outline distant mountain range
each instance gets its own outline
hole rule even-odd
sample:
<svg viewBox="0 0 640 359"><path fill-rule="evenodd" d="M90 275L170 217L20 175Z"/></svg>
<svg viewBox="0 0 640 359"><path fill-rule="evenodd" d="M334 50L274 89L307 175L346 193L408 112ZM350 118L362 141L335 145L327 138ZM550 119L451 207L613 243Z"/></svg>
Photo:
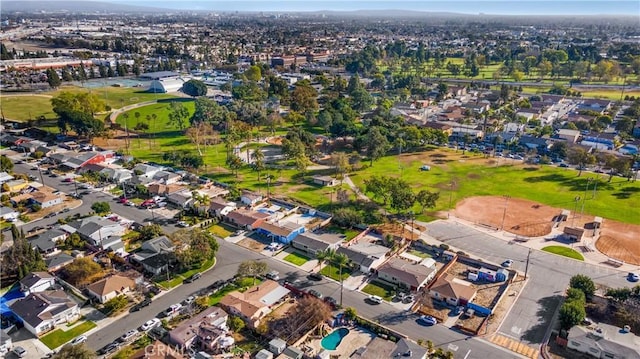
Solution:
<svg viewBox="0 0 640 359"><path fill-rule="evenodd" d="M536 1L526 0L514 0L510 1L500 0L433 0L425 1L407 0L401 1L379 0L357 1L319 0L174 0L169 1L159 0L113 0L109 2L104 1L54 0L36 0L4 1L0 0L0 7L3 13L20 12L117 13L158 13L195 12L296 13L385 18L412 18L428 16L432 17L471 16L482 14L517 15L521 16L538 15L574 16L589 15L629 16L640 12L640 2L636 0L606 0L588 1L566 0L540 0Z"/></svg>
<svg viewBox="0 0 640 359"><path fill-rule="evenodd" d="M130 5L119 3L115 3L92 1L44 1L22 0L20 1L0 1L0 6L3 13L18 12L35 13L42 12L53 13L51 12L88 13L142 13L175 12L176 10L146 6Z"/></svg>

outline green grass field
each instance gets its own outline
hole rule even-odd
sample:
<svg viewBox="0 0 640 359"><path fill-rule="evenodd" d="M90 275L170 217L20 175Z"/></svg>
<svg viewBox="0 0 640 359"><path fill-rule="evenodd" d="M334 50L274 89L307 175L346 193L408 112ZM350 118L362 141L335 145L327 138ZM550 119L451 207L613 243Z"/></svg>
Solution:
<svg viewBox="0 0 640 359"><path fill-rule="evenodd" d="M25 121L43 116L48 119L55 119L55 114L52 109L50 98L56 96L62 91L77 93L93 92L109 106L114 109L129 105L146 101L176 98L176 96L169 94L155 94L145 92L139 88L107 87L91 89L73 86L66 86L59 89L41 94L36 96L28 95L3 95L0 101L0 107L5 118L20 121Z"/></svg>
<svg viewBox="0 0 640 359"><path fill-rule="evenodd" d="M584 261L584 259L583 255L571 248L562 246L547 246L543 248L540 250L547 252L559 255L578 260L583 261Z"/></svg>
<svg viewBox="0 0 640 359"><path fill-rule="evenodd" d="M40 338L40 341L46 345L49 349L54 349L73 339L97 326L94 322L90 321L85 322L81 323L66 331L60 330L62 329L57 329L46 335Z"/></svg>
<svg viewBox="0 0 640 359"><path fill-rule="evenodd" d="M296 252L294 252L284 257L284 260L293 264L297 266L300 266L304 264L310 260L311 259L307 257Z"/></svg>
<svg viewBox="0 0 640 359"><path fill-rule="evenodd" d="M456 202L468 197L486 195L509 195L513 197L524 198L558 208L568 208L573 204L575 196L584 196L588 178L598 178L596 195L593 199L592 183L586 196L585 213L628 223L640 224L640 206L637 205L640 182L631 182L624 178L614 176L611 182L607 182L608 176L584 172L579 178L577 170L552 166L524 165L518 162L506 159L486 159L481 155L468 154L464 156L459 152L449 149L434 148L422 153L410 154L403 154L400 161L401 171L397 156L384 157L370 167L351 176L353 180L360 188L364 188L364 180L374 175L400 176L402 170L402 178L410 184L415 191L422 189L440 192L440 197L433 211L440 211L449 209L449 196L453 208ZM431 165L431 171L424 173L418 168L425 163ZM414 213L421 213L417 204L413 209ZM452 181L455 183L453 192L450 190ZM418 218L430 219L424 215Z"/></svg>

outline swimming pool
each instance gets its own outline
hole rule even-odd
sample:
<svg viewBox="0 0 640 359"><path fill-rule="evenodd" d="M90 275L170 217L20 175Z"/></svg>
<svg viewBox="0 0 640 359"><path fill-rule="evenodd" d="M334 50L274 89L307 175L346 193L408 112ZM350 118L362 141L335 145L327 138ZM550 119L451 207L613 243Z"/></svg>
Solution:
<svg viewBox="0 0 640 359"><path fill-rule="evenodd" d="M321 340L321 345L324 349L329 350L335 350L339 345L344 337L349 334L349 329L345 328L339 328L328 335Z"/></svg>

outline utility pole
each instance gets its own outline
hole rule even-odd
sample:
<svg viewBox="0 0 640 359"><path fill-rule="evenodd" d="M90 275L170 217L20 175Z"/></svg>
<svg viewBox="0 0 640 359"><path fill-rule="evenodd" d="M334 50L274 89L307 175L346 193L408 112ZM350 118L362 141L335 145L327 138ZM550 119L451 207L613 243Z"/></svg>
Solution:
<svg viewBox="0 0 640 359"><path fill-rule="evenodd" d="M450 215L452 203L452 196L454 183L453 180L450 184L449 202L448 211L447 216L448 214L448 218L450 218Z"/></svg>
<svg viewBox="0 0 640 359"><path fill-rule="evenodd" d="M576 196L574 199L575 203L574 208L574 214L572 220L571 227L574 227L575 218L577 214L577 207L578 203L580 200L580 196Z"/></svg>
<svg viewBox="0 0 640 359"><path fill-rule="evenodd" d="M509 195L505 195L505 206L504 208L502 220L500 230L502 230L504 229L504 225L506 217L506 214L508 206L508 202L510 197Z"/></svg>
<svg viewBox="0 0 640 359"><path fill-rule="evenodd" d="M529 247L526 261L525 272L525 280L527 279L528 271L530 261L531 247L530 249Z"/></svg>

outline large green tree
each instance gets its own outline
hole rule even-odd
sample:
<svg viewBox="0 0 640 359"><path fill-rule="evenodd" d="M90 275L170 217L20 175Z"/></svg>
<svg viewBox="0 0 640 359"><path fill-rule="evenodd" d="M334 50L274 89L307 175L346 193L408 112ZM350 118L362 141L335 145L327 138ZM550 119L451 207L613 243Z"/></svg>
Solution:
<svg viewBox="0 0 640 359"><path fill-rule="evenodd" d="M370 161L370 165L373 165L373 162L377 160L386 154L389 149L389 143L386 137L382 133L378 127L371 127L368 132L365 138L366 152L368 157Z"/></svg>
<svg viewBox="0 0 640 359"><path fill-rule="evenodd" d="M186 94L193 97L199 97L207 95L207 87L203 81L192 79L183 84L182 91Z"/></svg>
<svg viewBox="0 0 640 359"><path fill-rule="evenodd" d="M47 81L50 87L54 89L59 87L60 86L62 81L57 73L53 68L49 68L46 72L47 77Z"/></svg>
<svg viewBox="0 0 640 359"><path fill-rule="evenodd" d="M257 277L266 273L268 268L266 261L252 260L241 262L236 273L240 276L245 277L252 277L254 286Z"/></svg>

